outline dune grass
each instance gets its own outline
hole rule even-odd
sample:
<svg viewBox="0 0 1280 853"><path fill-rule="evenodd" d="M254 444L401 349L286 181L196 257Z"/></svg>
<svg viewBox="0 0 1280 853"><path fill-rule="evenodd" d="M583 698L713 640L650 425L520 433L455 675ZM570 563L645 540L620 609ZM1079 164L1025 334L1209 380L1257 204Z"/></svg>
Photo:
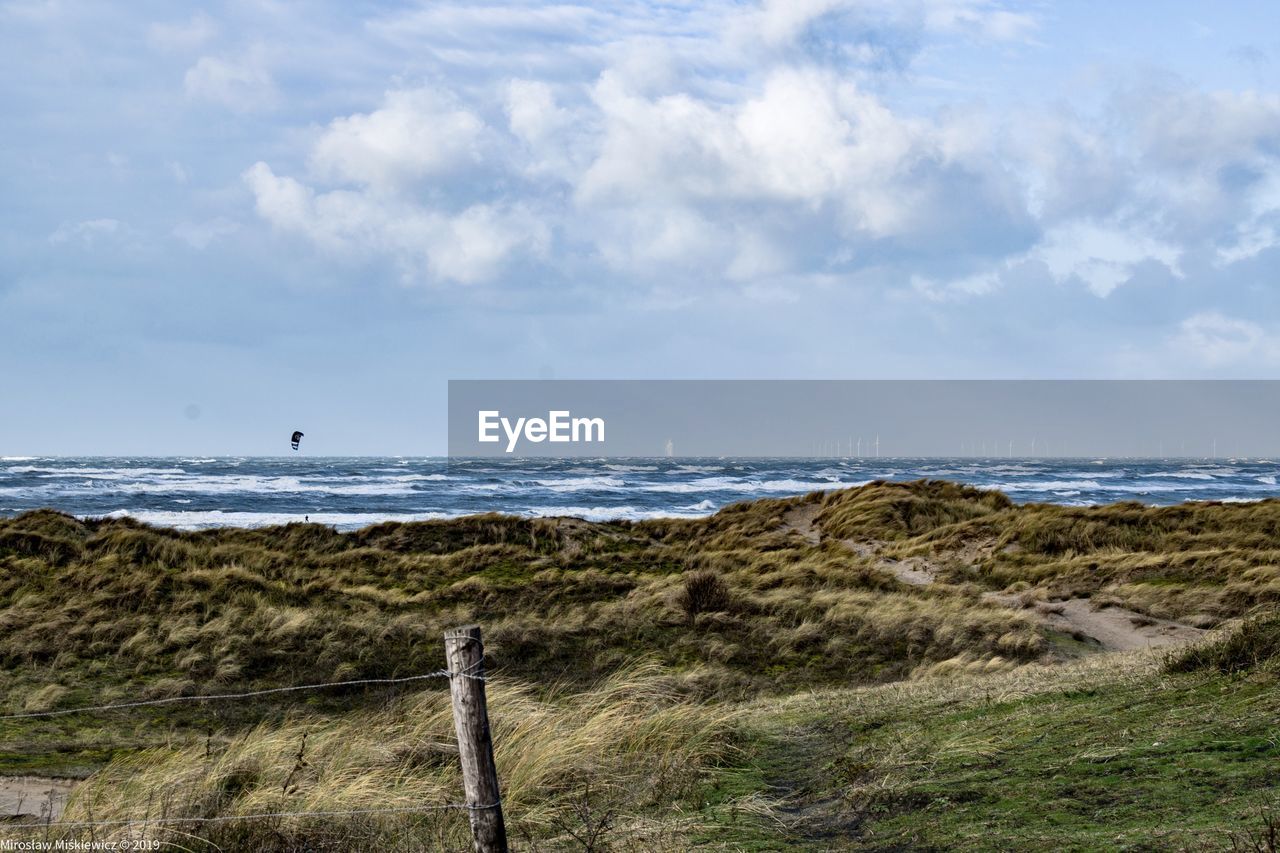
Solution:
<svg viewBox="0 0 1280 853"><path fill-rule="evenodd" d="M493 667L513 677L595 680L638 655L651 654L673 668L700 668L706 676L701 688L717 695L742 695L820 683L865 682L903 677L919 666L963 655L1027 660L1042 653L1040 640L1024 618L974 599L905 588L870 562L833 542L815 546L783 525L783 515L798 503L820 501L832 508L876 496L855 491L835 500L821 497L743 504L704 520L600 524L572 520L480 516L456 521L381 525L347 534L316 525L184 533L117 519L85 522L45 510L0 522L0 657L3 699L13 711L138 696L180 695L225 687L400 676L439 668L439 636L450 625L484 623ZM690 607L688 583L699 576L721 590L713 600ZM922 487L916 500L928 503L930 491Z"/></svg>
<svg viewBox="0 0 1280 853"><path fill-rule="evenodd" d="M797 849L918 850L1255 850L1280 799L1274 720L1280 717L1280 690L1257 629L1210 636L1199 650L1254 647L1251 666L1227 674L1215 665L1182 672L1181 653L1142 652L1093 656L1064 666L1032 665L1004 673L925 678L852 689L826 689L740 702L693 702L678 676L648 662L627 669L590 691L539 691L499 681L490 683L490 706L509 831L519 850ZM455 802L461 789L444 693L422 690L386 707L333 717L309 713L207 742L135 754L112 764L76 791L67 818L231 816L269 812L392 808ZM463 814L427 811L420 814L254 820L219 824L154 824L130 831L191 850L466 849L468 835ZM102 841L125 836L124 830L52 830L43 837Z"/></svg>
<svg viewBox="0 0 1280 853"><path fill-rule="evenodd" d="M379 711L365 710L337 717L302 713L282 723L175 749L142 751L107 767L78 788L63 820L153 819L145 827L50 830L49 839L120 840L140 831L188 850L465 849L470 837L465 812L428 808L463 800L447 690L423 690ZM536 695L526 687L493 680L487 684L497 763L500 767L508 833L517 845L578 848L589 837L653 849L677 847L702 825L697 797L710 771L732 757L732 707L690 702L677 687L679 681L649 662L623 669L590 691L549 690ZM209 824L172 822L177 818L411 808L427 806L421 813L356 815L342 818L287 817Z"/></svg>
<svg viewBox="0 0 1280 853"><path fill-rule="evenodd" d="M848 691L829 691L758 702L744 712L748 759L717 782L727 794L766 788L783 797L768 832L726 818L702 839L738 849L993 850L1267 850L1265 836L1280 806L1279 750L1273 722L1280 716L1280 685L1272 671L1227 677L1219 672L1169 673L1159 652L1099 656L1059 667L1032 666L1016 672L959 679L927 679Z"/></svg>
<svg viewBox="0 0 1280 853"><path fill-rule="evenodd" d="M491 668L509 678L534 684L570 680L585 688L641 655L678 671L697 672L686 688L701 697L742 698L815 687L887 682L941 669L1000 670L1059 654L1064 644L1043 632L1032 619L983 597L985 591L1011 589L1029 600L1085 596L1207 628L1280 600L1280 502L1147 508L1131 504L1085 508L1012 505L1003 495L935 480L735 504L706 519L608 523L486 515L450 521L379 525L346 534L318 525L180 532L120 519L82 521L48 510L0 520L0 710L14 712L288 684L406 676L440 668L442 631L457 624L483 623ZM277 720L294 705L272 702L242 707L0 724L0 770L80 773L121 751L169 743L179 734ZM886 562L914 557L930 560L938 582L914 587L896 580ZM327 694L307 699L311 707L344 709L388 695L376 690Z"/></svg>

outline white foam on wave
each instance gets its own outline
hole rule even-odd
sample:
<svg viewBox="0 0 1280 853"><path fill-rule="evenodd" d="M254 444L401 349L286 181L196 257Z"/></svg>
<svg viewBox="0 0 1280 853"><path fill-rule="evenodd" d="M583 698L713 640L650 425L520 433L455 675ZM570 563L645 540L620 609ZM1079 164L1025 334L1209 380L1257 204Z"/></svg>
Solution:
<svg viewBox="0 0 1280 853"><path fill-rule="evenodd" d="M309 521L343 530L352 530L384 522L411 522L457 518L474 513L470 512L364 513L330 513L326 512L296 513L212 510L207 511L119 509L99 518L131 518L148 524L183 530L196 530L226 527L257 528ZM575 517L589 521L644 520L668 518L701 518L713 513L719 508L713 501L706 500L692 506L664 509L647 509L629 505L597 507L548 505L526 507L509 511L509 514L528 517Z"/></svg>
<svg viewBox="0 0 1280 853"><path fill-rule="evenodd" d="M649 483L640 487L643 491L659 493L680 494L692 494L709 491L728 492L744 495L767 493L780 493L801 494L815 491L840 489L866 485L871 480L853 481L826 480L818 481L808 481L793 479L757 480L728 477L714 477L685 482L661 483Z"/></svg>
<svg viewBox="0 0 1280 853"><path fill-rule="evenodd" d="M644 509L629 505L608 507L557 506L532 506L516 511L516 514L534 517L574 517L589 521L609 521L626 520L635 521L668 518L698 518L707 516L714 512L717 507L713 504L707 507L695 509Z"/></svg>
<svg viewBox="0 0 1280 853"><path fill-rule="evenodd" d="M289 476L224 475L220 476L156 475L147 480L136 481L104 475L81 475L74 484L67 475L52 481L46 479L38 485L0 487L0 494L29 495L65 495L70 496L108 492L122 494L164 494L168 493L216 495L303 493L342 496L381 496L412 495L417 493L411 483L379 481L348 483L317 480L309 481Z"/></svg>
<svg viewBox="0 0 1280 853"><path fill-rule="evenodd" d="M548 479L540 479L532 481L538 486L556 491L571 491L609 489L620 489L627 485L625 480L616 477L602 476L587 476L583 477Z"/></svg>
<svg viewBox="0 0 1280 853"><path fill-rule="evenodd" d="M1275 475L1264 475L1256 478L1257 482L1268 485L1277 485L1277 479Z"/></svg>
<svg viewBox="0 0 1280 853"><path fill-rule="evenodd" d="M207 529L232 526L236 527L255 528L304 522L304 516L311 522L349 530L389 521L407 522L459 517L460 513L427 512L423 513L312 513L291 513L213 510L209 511L148 510L120 509L100 517L109 518L132 518L148 524L186 530Z"/></svg>
<svg viewBox="0 0 1280 853"><path fill-rule="evenodd" d="M727 467L723 465L682 465L672 469L671 473L678 474L713 473L724 471Z"/></svg>
<svg viewBox="0 0 1280 853"><path fill-rule="evenodd" d="M86 467L19 466L8 469L12 473L37 474L46 479L62 478L123 479L139 476L188 475L184 469L176 468L108 468Z"/></svg>
<svg viewBox="0 0 1280 853"><path fill-rule="evenodd" d="M362 478L378 482L436 482L447 481L451 479L449 476L442 474L431 474L427 475L417 474L411 474L407 475L392 475L383 477L371 478Z"/></svg>
<svg viewBox="0 0 1280 853"><path fill-rule="evenodd" d="M1012 482L985 484L981 487L985 489L1008 491L1024 491L1045 492L1076 491L1088 489L1095 490L1102 490L1106 488L1094 479L1084 480L1063 480Z"/></svg>

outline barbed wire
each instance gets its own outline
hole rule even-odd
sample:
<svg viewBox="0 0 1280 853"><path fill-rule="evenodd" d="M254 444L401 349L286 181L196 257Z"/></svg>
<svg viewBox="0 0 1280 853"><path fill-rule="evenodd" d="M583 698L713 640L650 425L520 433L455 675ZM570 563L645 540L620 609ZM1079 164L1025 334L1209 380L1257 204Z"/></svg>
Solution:
<svg viewBox="0 0 1280 853"><path fill-rule="evenodd" d="M282 693L350 686L395 684L439 678L451 678L457 676L485 682L488 677L470 672L477 664L465 671L455 672L446 669L424 674L397 678L361 679L271 688L245 692L173 697L63 709L0 715L0 721L62 716L74 714L105 711L188 702L198 702L243 699Z"/></svg>
<svg viewBox="0 0 1280 853"><path fill-rule="evenodd" d="M432 811L455 810L480 811L497 808L502 804L496 802L488 805L447 804L343 810L325 810L260 813L206 817L188 817L63 821L49 821L36 823L14 824L0 823L0 832L13 829L32 829L112 826L185 824L190 823L213 823L293 817L335 817L382 814L424 813Z"/></svg>

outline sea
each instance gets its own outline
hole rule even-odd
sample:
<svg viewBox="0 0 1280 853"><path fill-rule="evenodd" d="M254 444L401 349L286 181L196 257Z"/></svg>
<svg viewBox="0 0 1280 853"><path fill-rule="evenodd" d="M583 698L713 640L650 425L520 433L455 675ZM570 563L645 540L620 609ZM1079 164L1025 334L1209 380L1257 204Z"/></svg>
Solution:
<svg viewBox="0 0 1280 853"><path fill-rule="evenodd" d="M378 457L240 457L232 458L0 457L0 517L49 507L80 517L131 517L147 523L186 529L232 526L257 527L309 520L347 530L380 522L443 519L488 511L527 516L574 516L590 520L705 516L732 502L856 486L877 480L945 479L1004 492L1015 501L1086 505L1128 500L1159 506L1187 501L1253 501L1280 496L1280 464L1267 459L1229 459L731 458L467 459Z"/></svg>

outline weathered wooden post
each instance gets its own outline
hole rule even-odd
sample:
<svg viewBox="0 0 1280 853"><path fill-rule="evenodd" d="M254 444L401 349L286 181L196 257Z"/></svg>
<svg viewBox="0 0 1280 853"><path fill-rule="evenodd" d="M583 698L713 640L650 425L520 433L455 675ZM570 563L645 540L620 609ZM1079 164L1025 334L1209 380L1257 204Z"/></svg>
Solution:
<svg viewBox="0 0 1280 853"><path fill-rule="evenodd" d="M483 648L479 626L472 625L451 629L445 633L446 662L450 677L452 705L464 783L465 796L475 848L478 853L505 853L508 849L487 711L483 663Z"/></svg>

